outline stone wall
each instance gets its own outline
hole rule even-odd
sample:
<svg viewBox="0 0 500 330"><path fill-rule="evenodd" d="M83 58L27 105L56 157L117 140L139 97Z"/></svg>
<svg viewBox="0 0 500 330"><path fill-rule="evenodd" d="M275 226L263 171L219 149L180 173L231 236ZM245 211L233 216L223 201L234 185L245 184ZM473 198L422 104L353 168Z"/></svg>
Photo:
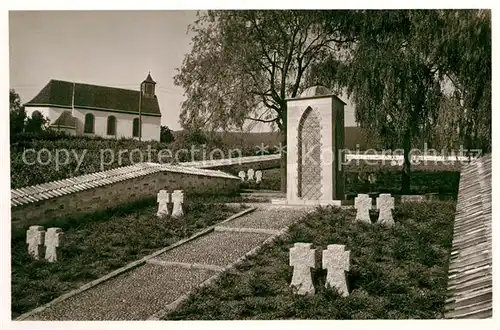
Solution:
<svg viewBox="0 0 500 330"><path fill-rule="evenodd" d="M171 192L176 189L181 189L186 192L207 193L223 192L227 193L238 190L240 182L238 178L220 172L207 170L189 169L177 171L169 171L167 165L153 167L157 172L144 174L140 171L131 172L130 178L124 177L113 180L114 177L98 179L107 181L107 183L90 188L72 192L51 198L42 199L35 196L54 194L54 190L28 195L18 198L14 197L14 190L11 199L12 206L11 210L12 228L14 232L25 230L31 225L41 225L52 220L88 214L119 206L123 204L142 200L156 196L159 190L165 189ZM35 186L23 188L24 191L35 190ZM21 198L28 201L25 203L20 203ZM68 187L58 189L68 190ZM79 181L77 177L72 181ZM16 194L20 190L15 190Z"/></svg>

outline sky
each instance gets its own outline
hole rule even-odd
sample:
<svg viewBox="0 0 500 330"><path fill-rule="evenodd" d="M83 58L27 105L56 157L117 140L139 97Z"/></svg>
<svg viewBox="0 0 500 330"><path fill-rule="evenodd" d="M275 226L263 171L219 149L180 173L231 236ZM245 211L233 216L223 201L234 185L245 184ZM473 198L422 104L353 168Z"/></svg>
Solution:
<svg viewBox="0 0 500 330"><path fill-rule="evenodd" d="M162 114L162 124L174 130L180 130L179 117L184 90L174 85L173 80L177 68L181 67L185 54L190 52L190 42L192 35L187 34L188 25L196 20L196 11L164 10L162 11L10 11L9 16L10 85L20 96L23 103L30 101L51 79L55 79L138 90L140 84L146 77L149 71L157 83L156 92ZM345 117L346 127L354 124L354 112L351 104L347 104ZM257 124L253 131L265 131L270 130L266 124Z"/></svg>

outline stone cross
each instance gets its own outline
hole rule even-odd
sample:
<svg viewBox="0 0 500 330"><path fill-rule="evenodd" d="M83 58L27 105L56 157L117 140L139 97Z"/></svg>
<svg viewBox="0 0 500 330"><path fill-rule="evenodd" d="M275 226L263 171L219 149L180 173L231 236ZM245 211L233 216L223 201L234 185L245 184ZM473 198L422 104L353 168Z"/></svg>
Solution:
<svg viewBox="0 0 500 330"><path fill-rule="evenodd" d="M248 169L247 174L248 179L247 179L248 181L253 180L254 180L254 175L255 171L252 169Z"/></svg>
<svg viewBox="0 0 500 330"><path fill-rule="evenodd" d="M289 261L289 265L294 267L292 279L290 286L297 288L297 294L301 295L314 294L315 292L314 286L312 282L311 270L309 269L315 267L315 249L311 249L311 243L295 243L293 248L290 249Z"/></svg>
<svg viewBox="0 0 500 330"><path fill-rule="evenodd" d="M262 171L259 170L255 172L256 183L260 183L262 180Z"/></svg>
<svg viewBox="0 0 500 330"><path fill-rule="evenodd" d="M157 214L158 217L168 216L169 215L168 204L169 203L171 202L170 193L169 193L165 190L160 190L157 196L158 209Z"/></svg>
<svg viewBox="0 0 500 330"><path fill-rule="evenodd" d="M184 195L182 190L175 190L172 194L172 200L173 204L172 217L174 218L178 218L183 216L184 215L183 211L182 206L184 199Z"/></svg>
<svg viewBox="0 0 500 330"><path fill-rule="evenodd" d="M30 226L27 231L27 235L26 242L28 245L28 254L36 260L40 259L42 255L42 248L44 244L45 236L45 230L43 226Z"/></svg>
<svg viewBox="0 0 500 330"><path fill-rule="evenodd" d="M369 212L369 211L372 207L372 198L367 194L358 194L358 195L355 199L355 208L357 209L356 220L356 221L360 221L364 222L371 223Z"/></svg>
<svg viewBox="0 0 500 330"><path fill-rule="evenodd" d="M350 265L350 251L345 251L345 245L340 245L334 244L332 245L328 245L326 250L323 250L322 255L322 268L327 270L327 276L325 286L337 289L340 295L344 296L344 297L349 295L346 280L346 276L345 272L349 271Z"/></svg>
<svg viewBox="0 0 500 330"><path fill-rule="evenodd" d="M242 179L240 180L245 181L245 171L240 171L238 174L238 176Z"/></svg>
<svg viewBox="0 0 500 330"><path fill-rule="evenodd" d="M54 228L48 228L45 239L46 252L45 253L45 260L49 262L54 262L58 259L60 252L60 248L63 243L64 234L61 228L52 227Z"/></svg>
<svg viewBox="0 0 500 330"><path fill-rule="evenodd" d="M394 208L394 198L393 196L392 198L390 194L381 194L376 198L377 209L379 209L379 213L378 222L387 225L391 226L394 225L394 219L393 221L392 211Z"/></svg>

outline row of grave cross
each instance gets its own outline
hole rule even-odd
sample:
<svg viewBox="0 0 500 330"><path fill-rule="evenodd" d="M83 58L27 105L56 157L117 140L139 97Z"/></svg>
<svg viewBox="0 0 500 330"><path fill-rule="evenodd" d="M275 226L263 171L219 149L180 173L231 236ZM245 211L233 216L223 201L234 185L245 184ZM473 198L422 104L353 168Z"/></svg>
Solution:
<svg viewBox="0 0 500 330"><path fill-rule="evenodd" d="M34 258L34 259L39 260L42 256L43 251L43 247L45 247L45 260L49 262L53 262L57 261L59 254L59 248L62 246L64 234L61 228L48 228L46 232L44 227L36 225L37 226L30 226L27 232L27 237L26 242L28 245L28 254Z"/></svg>
<svg viewBox="0 0 500 330"><path fill-rule="evenodd" d="M380 194L376 199L376 207L379 211L378 222L382 224L390 226L394 225L394 219L393 221L392 211L394 208L394 198L389 194ZM367 194L359 194L355 198L355 202L354 204L357 211L356 217L356 221L371 223L369 212L372 208L372 198Z"/></svg>
<svg viewBox="0 0 500 330"><path fill-rule="evenodd" d="M255 181L256 183L260 183L262 180L262 171L259 170L255 171L253 169L249 169L246 174L245 171L240 171L238 174L242 181L245 181L245 177L247 174L247 181L253 181L254 179L254 174L255 176Z"/></svg>
<svg viewBox="0 0 500 330"><path fill-rule="evenodd" d="M172 214L170 215L174 218L178 218L183 216L184 214L182 206L184 199L184 195L182 190L174 190L172 194L168 193L167 190L160 190L157 196L158 209L157 214L158 217L169 216L169 212L168 205L169 203L173 203Z"/></svg>
<svg viewBox="0 0 500 330"><path fill-rule="evenodd" d="M311 248L312 243L295 243L293 248L290 249L289 261L289 265L294 267L290 286L298 290L295 292L300 295L313 294L316 292L312 281L311 268L315 268L315 254L316 250ZM327 249L322 251L322 268L327 270L327 275L325 287L336 288L339 294L345 297L349 295L347 285L345 272L350 270L350 251L345 251L345 245L332 244L327 246Z"/></svg>

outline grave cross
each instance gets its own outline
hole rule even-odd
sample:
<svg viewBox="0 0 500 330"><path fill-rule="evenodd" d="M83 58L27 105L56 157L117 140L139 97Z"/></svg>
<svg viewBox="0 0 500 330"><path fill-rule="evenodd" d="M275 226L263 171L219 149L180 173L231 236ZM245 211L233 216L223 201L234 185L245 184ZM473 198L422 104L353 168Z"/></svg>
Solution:
<svg viewBox="0 0 500 330"><path fill-rule="evenodd" d="M247 173L248 179L247 179L248 181L253 180L254 180L254 175L255 171L252 169L248 169Z"/></svg>
<svg viewBox="0 0 500 330"><path fill-rule="evenodd" d="M328 245L326 250L323 250L322 255L322 265L323 269L327 269L327 276L325 286L326 287L336 288L341 295L345 297L349 295L346 281L346 277L345 272L349 271L350 263L350 251L345 251L345 245L340 245L335 244L331 245Z"/></svg>
<svg viewBox="0 0 500 330"><path fill-rule="evenodd" d="M257 184L261 182L262 180L262 171L259 170L255 172L256 182Z"/></svg>
<svg viewBox="0 0 500 330"><path fill-rule="evenodd" d="M182 206L184 199L184 195L182 190L175 190L172 194L172 200L173 204L172 217L174 218L178 218L183 216L184 215L183 211Z"/></svg>
<svg viewBox="0 0 500 330"><path fill-rule="evenodd" d="M379 213L378 222L387 225L391 226L394 225L394 219L393 221L392 211L394 208L394 198L393 196L392 198L390 194L381 194L376 198L377 209L379 209Z"/></svg>
<svg viewBox="0 0 500 330"><path fill-rule="evenodd" d="M240 180L245 181L245 173L244 171L240 171L238 174L238 176L242 179Z"/></svg>
<svg viewBox="0 0 500 330"><path fill-rule="evenodd" d="M167 216L169 215L168 204L169 203L171 202L170 193L169 193L165 190L160 190L158 194L157 195L158 208L157 215L159 217Z"/></svg>
<svg viewBox="0 0 500 330"><path fill-rule="evenodd" d="M39 260L42 254L42 248L44 243L45 237L45 230L43 226L30 226L27 232L26 242L28 245L28 254L34 258L34 259Z"/></svg>
<svg viewBox="0 0 500 330"><path fill-rule="evenodd" d="M289 261L289 265L294 267L292 279L290 286L296 288L299 295L314 294L315 290L312 281L311 272L310 268L315 268L315 249L311 249L311 243L295 243L293 248L290 249Z"/></svg>
<svg viewBox="0 0 500 330"><path fill-rule="evenodd" d="M53 227L54 228L48 228L45 239L46 252L45 253L45 260L49 262L56 262L60 254L59 249L63 245L63 240L64 234L61 228L57 228Z"/></svg>
<svg viewBox="0 0 500 330"><path fill-rule="evenodd" d="M355 199L355 208L357 209L356 220L356 221L360 221L364 222L371 223L369 212L372 206L372 201L371 196L370 198L368 194L358 194L358 195Z"/></svg>

